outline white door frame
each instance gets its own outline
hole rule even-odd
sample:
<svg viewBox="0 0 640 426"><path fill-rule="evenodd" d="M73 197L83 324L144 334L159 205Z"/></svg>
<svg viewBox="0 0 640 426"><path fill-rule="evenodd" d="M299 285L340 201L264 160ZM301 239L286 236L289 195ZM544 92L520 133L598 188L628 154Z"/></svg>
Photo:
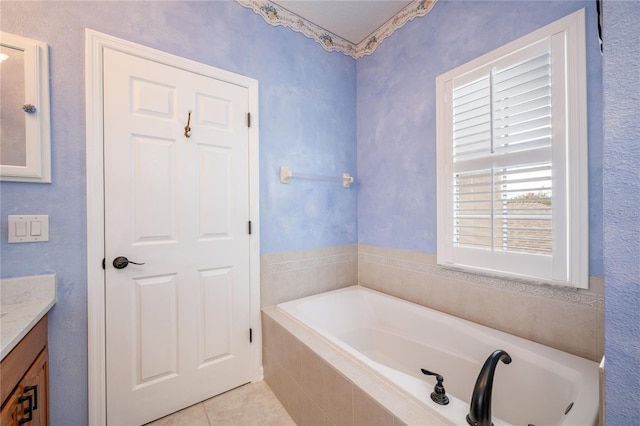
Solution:
<svg viewBox="0 0 640 426"><path fill-rule="evenodd" d="M252 236L250 240L250 315L253 340L251 347L252 381L262 380L260 308L259 209L258 81L253 79L91 30L86 28L85 35L86 142L87 233L87 294L88 346L88 423L93 426L106 424L106 402L105 275L102 265L105 254L104 215L103 100L103 48L112 49L247 88L249 95L249 111L251 115L251 125L249 129L249 207L252 224Z"/></svg>

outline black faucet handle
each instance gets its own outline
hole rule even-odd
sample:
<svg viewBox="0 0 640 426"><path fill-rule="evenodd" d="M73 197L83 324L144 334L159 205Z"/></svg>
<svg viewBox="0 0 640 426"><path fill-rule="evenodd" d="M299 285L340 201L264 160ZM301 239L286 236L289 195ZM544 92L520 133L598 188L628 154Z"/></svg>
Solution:
<svg viewBox="0 0 640 426"><path fill-rule="evenodd" d="M444 381L444 377L439 374L429 371L425 369L421 369L421 372L426 375L429 375L436 376L436 380L440 383Z"/></svg>
<svg viewBox="0 0 640 426"><path fill-rule="evenodd" d="M449 399L446 395L445 389L443 385L444 379L441 375L421 368L422 373L426 375L431 375L436 377L437 382L434 388L434 392L431 393L431 399L435 402L440 405L446 405L449 403Z"/></svg>

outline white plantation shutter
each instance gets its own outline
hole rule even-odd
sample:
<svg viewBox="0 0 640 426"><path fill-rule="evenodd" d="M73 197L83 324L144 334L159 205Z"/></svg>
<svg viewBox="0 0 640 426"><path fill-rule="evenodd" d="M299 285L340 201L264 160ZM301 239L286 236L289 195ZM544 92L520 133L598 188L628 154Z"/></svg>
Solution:
<svg viewBox="0 0 640 426"><path fill-rule="evenodd" d="M494 67L488 70L488 74L474 81L457 85L453 81L452 102L454 183L454 245L496 250L551 255L552 242L551 225L552 158L551 153L552 132L551 125L551 59L549 43L542 43L520 53L526 57L522 61L500 68Z"/></svg>
<svg viewBox="0 0 640 426"><path fill-rule="evenodd" d="M533 278L547 282L585 287L587 274L584 248L587 223L584 212L573 218L580 209L587 210L586 197L586 155L585 111L582 106L584 93L568 93L580 86L571 82L570 77L584 81L584 61L581 75L571 76L570 72L580 72L575 56L568 41L575 38L576 29L559 29L555 22L550 31L544 32L546 28L438 77L438 149L438 225L438 260L441 264Z"/></svg>

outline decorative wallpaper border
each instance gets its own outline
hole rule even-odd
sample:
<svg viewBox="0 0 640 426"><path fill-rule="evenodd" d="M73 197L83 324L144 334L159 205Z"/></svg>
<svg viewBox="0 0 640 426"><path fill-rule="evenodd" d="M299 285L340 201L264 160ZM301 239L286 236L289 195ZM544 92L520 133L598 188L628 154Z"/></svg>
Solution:
<svg viewBox="0 0 640 426"><path fill-rule="evenodd" d="M395 31L414 19L428 14L438 0L414 0L393 17L372 33L368 38L357 44L352 43L330 32L274 3L264 0L236 0L240 5L251 9L268 23L274 26L284 26L302 34L316 41L327 51L337 51L356 59L373 53L381 42Z"/></svg>
<svg viewBox="0 0 640 426"><path fill-rule="evenodd" d="M364 253L358 255L359 262L365 262L387 266L428 275L465 281L472 281L481 285L501 290L512 291L559 302L581 305L596 309L603 310L604 304L604 295L586 290L550 286L545 284L533 284L523 281L503 279L449 269L433 264L422 263L389 257Z"/></svg>
<svg viewBox="0 0 640 426"><path fill-rule="evenodd" d="M343 254L296 260L273 263L268 266L269 273L277 273L289 271L293 271L313 268L332 264L336 264L354 262L357 260L357 253L347 253Z"/></svg>

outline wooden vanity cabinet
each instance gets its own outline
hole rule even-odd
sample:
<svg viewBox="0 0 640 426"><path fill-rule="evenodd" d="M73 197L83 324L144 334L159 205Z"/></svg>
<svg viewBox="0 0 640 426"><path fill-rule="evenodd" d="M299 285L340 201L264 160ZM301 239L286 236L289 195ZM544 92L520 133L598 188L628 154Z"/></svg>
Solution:
<svg viewBox="0 0 640 426"><path fill-rule="evenodd" d="M0 416L0 426L37 426L49 424L48 411L48 361L47 338L47 320L46 315L0 363L0 375L2 379L0 386L0 393L2 401Z"/></svg>

